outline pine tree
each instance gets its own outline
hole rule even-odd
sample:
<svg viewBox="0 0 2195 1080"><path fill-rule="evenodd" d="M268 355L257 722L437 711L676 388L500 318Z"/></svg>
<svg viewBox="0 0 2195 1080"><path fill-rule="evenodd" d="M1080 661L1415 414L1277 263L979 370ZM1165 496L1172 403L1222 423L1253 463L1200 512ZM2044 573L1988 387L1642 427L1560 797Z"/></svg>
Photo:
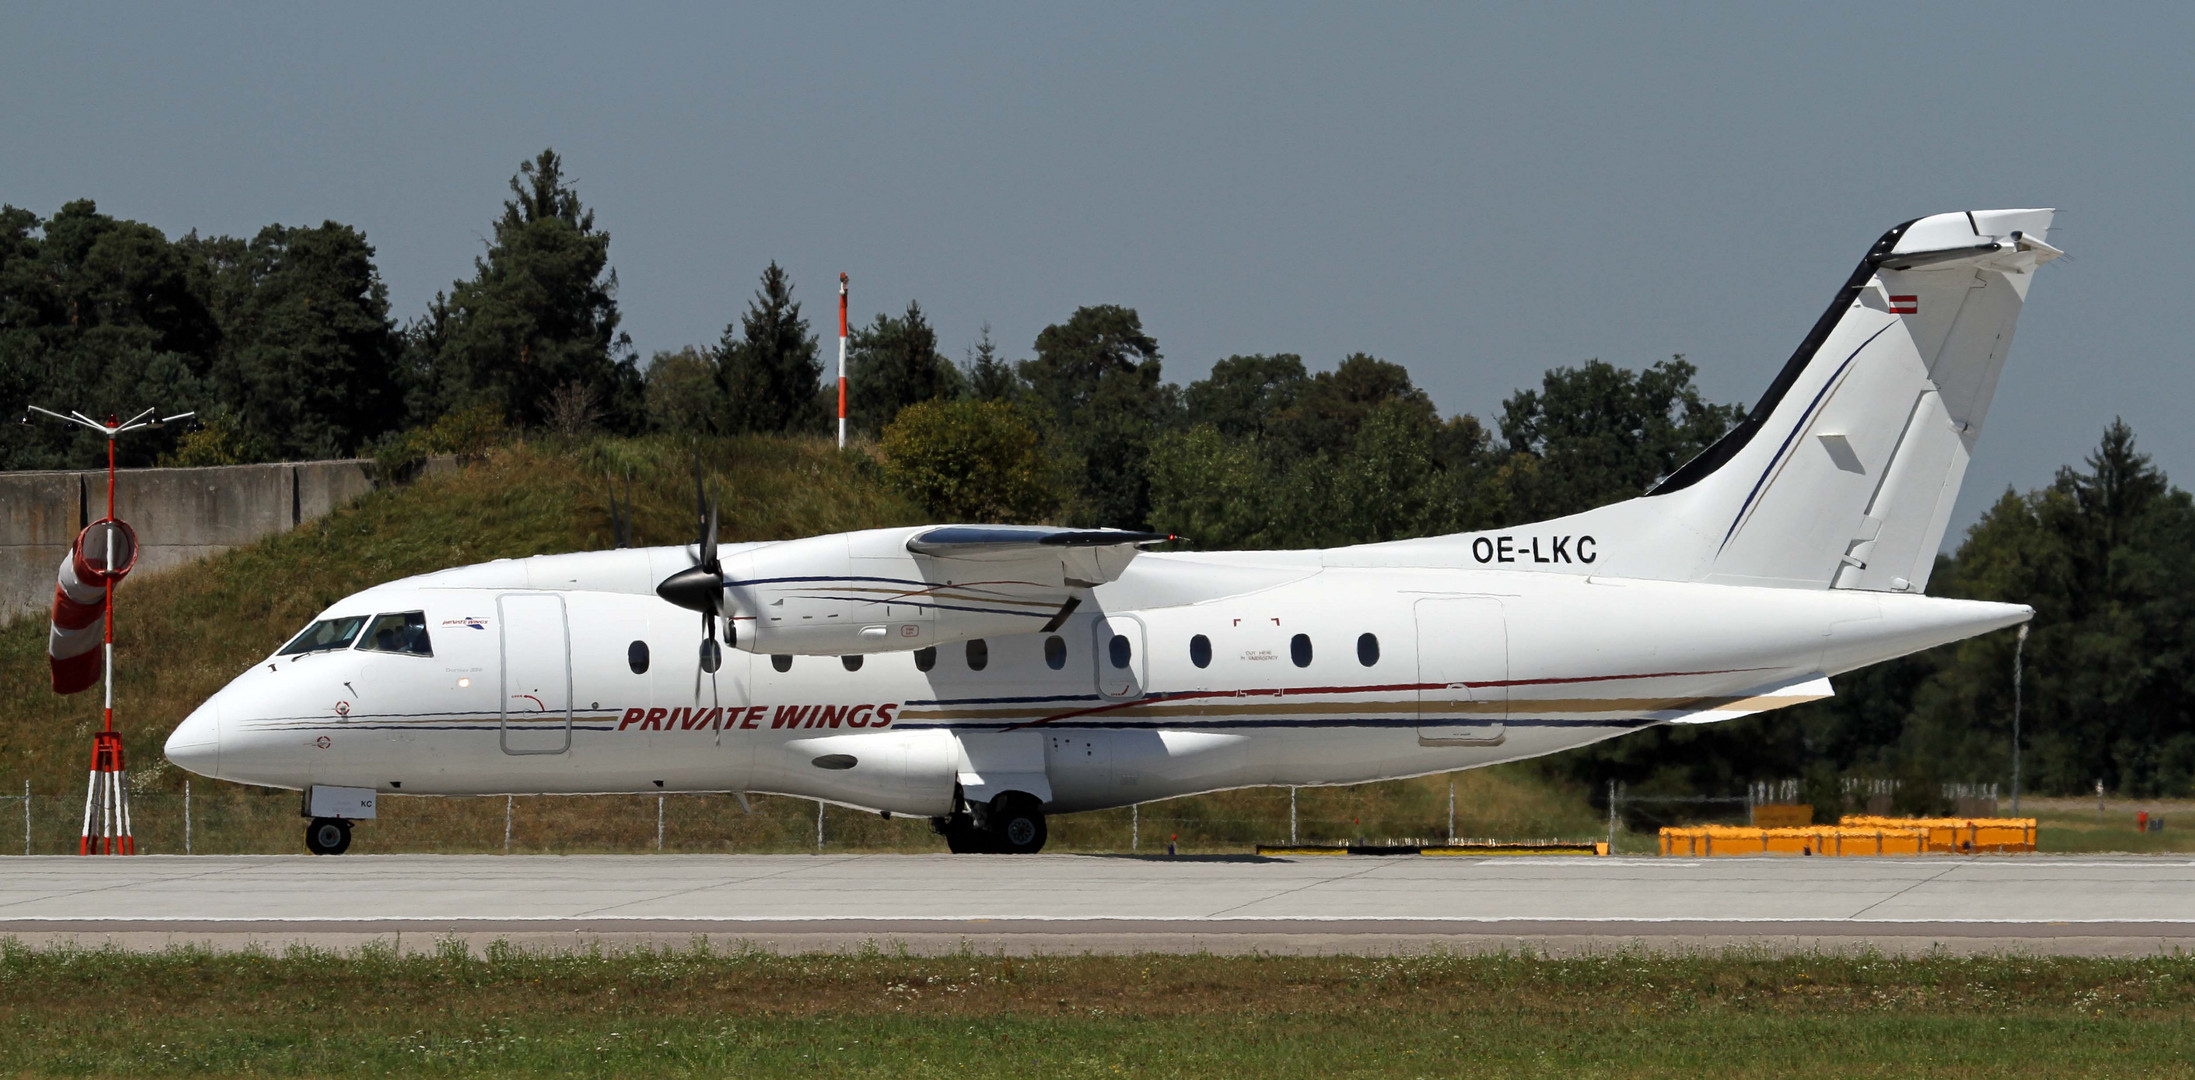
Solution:
<svg viewBox="0 0 2195 1080"><path fill-rule="evenodd" d="M609 233L598 228L563 173L561 158L551 148L521 165L485 256L476 260L476 275L435 300L437 312L414 345L427 350L438 411L487 402L524 424L543 424L560 401L568 410L576 398L602 412L620 430L639 426L641 381L629 336L618 332L617 275L608 266Z"/></svg>
<svg viewBox="0 0 2195 1080"><path fill-rule="evenodd" d="M788 275L773 260L761 277L761 286L738 324L728 325L716 350L718 374L726 397L725 413L730 430L781 433L821 423L815 404L823 371L816 338L810 333Z"/></svg>
<svg viewBox="0 0 2195 1080"><path fill-rule="evenodd" d="M969 396L977 401L1009 402L1017 396L1019 385L1012 365L1002 358L992 337L990 323L981 325L977 342L970 348L964 374Z"/></svg>
<svg viewBox="0 0 2195 1080"><path fill-rule="evenodd" d="M937 336L916 302L910 301L902 317L878 315L872 325L855 330L850 337L848 357L850 418L853 428L866 433L878 433L906 406L917 402L960 397L963 387L960 372L936 348Z"/></svg>

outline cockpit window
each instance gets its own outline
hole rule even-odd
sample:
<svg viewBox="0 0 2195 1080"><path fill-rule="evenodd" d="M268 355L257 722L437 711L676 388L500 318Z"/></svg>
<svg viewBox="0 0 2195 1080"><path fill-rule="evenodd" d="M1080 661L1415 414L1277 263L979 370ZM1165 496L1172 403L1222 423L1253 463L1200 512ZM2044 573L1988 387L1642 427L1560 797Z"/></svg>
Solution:
<svg viewBox="0 0 2195 1080"><path fill-rule="evenodd" d="M276 655L297 655L321 651L349 648L367 619L363 616L348 616L317 621L309 626L280 650Z"/></svg>
<svg viewBox="0 0 2195 1080"><path fill-rule="evenodd" d="M358 646L359 650L396 653L419 656L433 656L423 611L378 615L368 628Z"/></svg>

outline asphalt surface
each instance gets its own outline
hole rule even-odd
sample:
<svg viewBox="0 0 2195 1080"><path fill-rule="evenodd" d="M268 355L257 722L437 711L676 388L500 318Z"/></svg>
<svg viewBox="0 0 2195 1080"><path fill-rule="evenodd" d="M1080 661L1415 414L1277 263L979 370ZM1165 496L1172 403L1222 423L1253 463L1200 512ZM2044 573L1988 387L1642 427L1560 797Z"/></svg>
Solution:
<svg viewBox="0 0 2195 1080"><path fill-rule="evenodd" d="M477 946L498 939L532 945L742 943L784 951L853 948L872 942L919 951L1096 952L1174 951L1353 952L1510 949L1527 946L1557 954L1628 947L1994 952L2137 955L2195 947L2195 860L2185 856L1939 856L1897 859L1474 857L1141 858L1096 856L515 856L0 857L0 935L38 946L66 942L150 949L188 941L226 948L299 942L339 948L377 940L423 949L453 935Z"/></svg>

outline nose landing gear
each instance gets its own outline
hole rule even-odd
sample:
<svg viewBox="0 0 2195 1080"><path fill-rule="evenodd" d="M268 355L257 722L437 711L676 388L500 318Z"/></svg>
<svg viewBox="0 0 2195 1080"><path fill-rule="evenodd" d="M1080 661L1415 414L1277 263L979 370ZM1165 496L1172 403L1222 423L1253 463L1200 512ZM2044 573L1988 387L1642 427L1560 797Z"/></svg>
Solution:
<svg viewBox="0 0 2195 1080"><path fill-rule="evenodd" d="M307 825L305 837L307 850L314 855L340 855L346 851L351 841L351 822L337 818L315 818Z"/></svg>

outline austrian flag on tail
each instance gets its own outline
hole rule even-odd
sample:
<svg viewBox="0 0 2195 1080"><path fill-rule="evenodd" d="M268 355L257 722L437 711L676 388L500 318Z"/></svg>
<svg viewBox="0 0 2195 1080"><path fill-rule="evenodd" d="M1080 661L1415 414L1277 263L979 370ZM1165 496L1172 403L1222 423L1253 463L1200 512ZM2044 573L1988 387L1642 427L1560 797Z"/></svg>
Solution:
<svg viewBox="0 0 2195 1080"><path fill-rule="evenodd" d="M98 683L103 671L101 647L104 640L102 621L108 589L122 580L133 566L138 551L135 533L126 523L106 518L85 528L60 565L49 641L52 687L57 694L73 694Z"/></svg>

